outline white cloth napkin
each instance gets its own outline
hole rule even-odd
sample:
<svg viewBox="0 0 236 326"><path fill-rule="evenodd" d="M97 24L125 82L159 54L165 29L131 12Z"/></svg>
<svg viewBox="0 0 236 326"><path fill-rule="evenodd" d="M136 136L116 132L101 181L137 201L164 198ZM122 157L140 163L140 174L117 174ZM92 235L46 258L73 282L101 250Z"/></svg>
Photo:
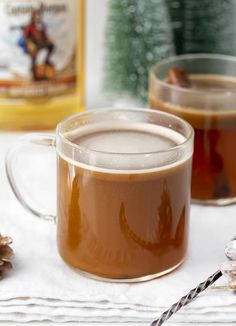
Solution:
<svg viewBox="0 0 236 326"><path fill-rule="evenodd" d="M7 138L0 134L0 146L3 144L0 155L0 206L1 210L0 221L0 233L11 236L14 240L13 246L15 253L14 268L6 278L0 282L0 321L10 321L22 322L47 320L57 322L144 322L148 323L155 319L166 309L192 288L218 269L221 263L225 260L224 253L225 244L236 235L236 206L221 208L203 207L193 205L191 213L189 253L184 265L174 272L162 278L140 284L116 284L100 282L83 277L64 263L58 255L56 245L56 226L48 222L41 221L27 213L17 202L10 190L5 177L2 160L6 146L5 142ZM236 295L222 288L209 290L200 296L195 302L180 310L172 320L179 322L236 322ZM25 170L29 169L26 161ZM223 278L221 284L227 283Z"/></svg>

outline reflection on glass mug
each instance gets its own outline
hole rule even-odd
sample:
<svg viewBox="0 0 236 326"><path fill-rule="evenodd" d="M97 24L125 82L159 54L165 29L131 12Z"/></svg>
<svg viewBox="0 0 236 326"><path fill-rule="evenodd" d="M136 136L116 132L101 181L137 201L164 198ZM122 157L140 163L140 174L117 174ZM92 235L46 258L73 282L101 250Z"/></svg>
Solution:
<svg viewBox="0 0 236 326"><path fill-rule="evenodd" d="M169 114L147 109L100 109L75 115L60 123L57 128L56 137L43 135L28 135L8 153L6 160L7 174L14 193L20 202L29 210L39 217L56 220L58 248L60 254L64 261L86 275L104 280L123 281L143 281L165 274L175 269L183 262L187 247L190 200L191 165L193 150L193 130L190 125L181 119ZM13 163L26 143L46 145L55 147L57 154L57 217L38 210L22 196L21 186L14 177L21 171L14 171Z"/></svg>

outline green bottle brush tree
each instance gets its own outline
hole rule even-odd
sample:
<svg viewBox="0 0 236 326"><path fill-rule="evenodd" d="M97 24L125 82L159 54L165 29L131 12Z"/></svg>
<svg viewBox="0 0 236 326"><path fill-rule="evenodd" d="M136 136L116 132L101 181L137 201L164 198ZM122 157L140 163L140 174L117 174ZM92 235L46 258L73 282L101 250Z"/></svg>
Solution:
<svg viewBox="0 0 236 326"><path fill-rule="evenodd" d="M105 78L104 85L107 90L118 94L135 98L147 102L148 75L151 65L162 59L176 54L189 53L214 53L236 55L236 43L234 17L236 10L236 4L234 0L200 0L202 1L191 0L109 0L108 4L108 15L106 27L105 62Z"/></svg>

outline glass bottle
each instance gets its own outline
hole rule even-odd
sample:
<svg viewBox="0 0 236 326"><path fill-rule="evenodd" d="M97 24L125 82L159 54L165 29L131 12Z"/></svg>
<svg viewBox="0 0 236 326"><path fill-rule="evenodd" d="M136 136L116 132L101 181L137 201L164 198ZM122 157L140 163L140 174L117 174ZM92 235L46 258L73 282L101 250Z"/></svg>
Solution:
<svg viewBox="0 0 236 326"><path fill-rule="evenodd" d="M58 122L70 114L83 110L84 104L84 0L26 0L22 1L10 0L1 0L0 5L1 28L0 33L0 129L7 130L21 130L49 129L55 127Z"/></svg>

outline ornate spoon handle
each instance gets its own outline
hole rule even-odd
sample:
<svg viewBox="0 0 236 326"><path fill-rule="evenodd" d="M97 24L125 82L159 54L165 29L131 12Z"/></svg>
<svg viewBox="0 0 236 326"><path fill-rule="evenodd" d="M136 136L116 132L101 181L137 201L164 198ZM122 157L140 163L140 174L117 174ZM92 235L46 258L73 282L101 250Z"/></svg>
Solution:
<svg viewBox="0 0 236 326"><path fill-rule="evenodd" d="M151 326L160 326L165 322L174 314L180 309L186 305L194 300L197 296L211 285L215 283L223 274L219 269L218 271L209 277L208 279L201 283L195 288L190 291L187 295L183 297L176 303L171 306L169 310L165 311L161 316L160 318L152 322Z"/></svg>

